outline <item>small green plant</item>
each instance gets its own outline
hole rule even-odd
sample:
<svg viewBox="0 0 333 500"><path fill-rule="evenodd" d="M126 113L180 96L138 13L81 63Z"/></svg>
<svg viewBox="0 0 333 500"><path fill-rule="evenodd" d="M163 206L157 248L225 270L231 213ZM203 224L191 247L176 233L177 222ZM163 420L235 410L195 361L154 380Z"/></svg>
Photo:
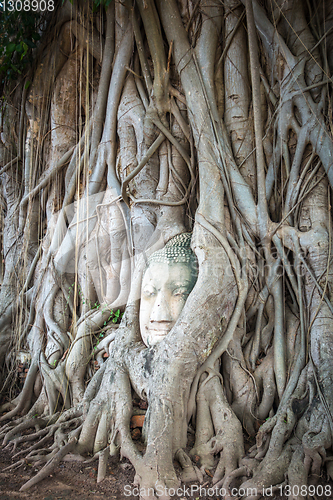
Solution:
<svg viewBox="0 0 333 500"><path fill-rule="evenodd" d="M110 315L106 321L104 322L104 326L106 326L106 325L110 320L114 323L119 323L123 315L123 313L121 313L120 309L119 309L115 311L112 310L110 311Z"/></svg>
<svg viewBox="0 0 333 500"><path fill-rule="evenodd" d="M79 285L77 288L77 291L80 297L82 305L83 304L88 304L90 308L90 309L94 309L98 310L100 307L101 306L97 300L94 304L90 301L88 301L84 295L82 290ZM66 304L68 305L69 301L69 299L74 289L75 283L74 283L70 285L68 292L67 300Z"/></svg>
<svg viewBox="0 0 333 500"><path fill-rule="evenodd" d="M31 64L33 57L33 49L36 48L36 43L41 39L39 26L43 17L40 12L14 10L14 11L5 10L4 4L0 1L0 13L1 17L0 30L0 81L3 85L5 81L12 80L16 80ZM31 82L26 82L27 87Z"/></svg>
<svg viewBox="0 0 333 500"><path fill-rule="evenodd" d="M123 314L119 309L115 310L111 309L109 316L104 322L103 326L106 326L111 320L113 324L120 323L121 317L122 319ZM86 298L83 293L82 289L78 285L77 290L80 297L81 303L89 305L90 309L94 309L98 310L101 308L101 304L97 301L93 303ZM70 285L68 292L67 304L68 306L70 296L74 289L75 283ZM101 311L103 315L108 309L108 306L105 303Z"/></svg>
<svg viewBox="0 0 333 500"><path fill-rule="evenodd" d="M93 0L93 12L95 12L98 8L101 4L102 5L106 8L110 5L113 0ZM66 3L65 2L65 0L62 0L62 4ZM71 4L72 3L73 5L73 0L69 0Z"/></svg>

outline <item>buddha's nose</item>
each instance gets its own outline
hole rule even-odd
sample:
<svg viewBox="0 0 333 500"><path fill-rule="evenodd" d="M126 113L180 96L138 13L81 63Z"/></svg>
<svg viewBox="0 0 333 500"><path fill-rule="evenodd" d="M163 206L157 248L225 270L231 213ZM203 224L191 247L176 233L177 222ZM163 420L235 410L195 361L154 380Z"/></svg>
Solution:
<svg viewBox="0 0 333 500"><path fill-rule="evenodd" d="M169 306L165 296L161 291L157 295L151 314L150 321L153 322L172 322L172 316L170 312Z"/></svg>

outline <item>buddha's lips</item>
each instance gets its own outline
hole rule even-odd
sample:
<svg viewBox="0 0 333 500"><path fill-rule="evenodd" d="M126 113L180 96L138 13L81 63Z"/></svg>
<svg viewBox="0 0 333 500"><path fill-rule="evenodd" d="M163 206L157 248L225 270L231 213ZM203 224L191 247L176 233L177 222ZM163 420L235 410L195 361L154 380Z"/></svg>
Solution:
<svg viewBox="0 0 333 500"><path fill-rule="evenodd" d="M147 331L155 332L159 333L157 332L169 333L174 325L174 322L164 321L159 322L157 321L152 321L151 320L150 325L147 329Z"/></svg>
<svg viewBox="0 0 333 500"><path fill-rule="evenodd" d="M148 331L148 333L151 333L163 336L168 334L170 332L171 328L163 329L165 328L157 328L159 329L153 328L149 328Z"/></svg>

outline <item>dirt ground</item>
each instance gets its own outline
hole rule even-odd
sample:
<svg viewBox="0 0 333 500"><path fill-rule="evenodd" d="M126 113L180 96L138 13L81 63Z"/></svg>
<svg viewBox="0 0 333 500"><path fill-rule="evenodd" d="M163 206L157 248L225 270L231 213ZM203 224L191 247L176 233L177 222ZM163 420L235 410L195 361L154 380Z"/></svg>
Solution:
<svg viewBox="0 0 333 500"><path fill-rule="evenodd" d="M14 471L4 471L5 468L12 463L9 452L5 450L0 450L0 500L21 500L25 499L42 500L73 500L112 499L121 500L132 497L124 495L124 489L125 485L132 485L134 477L134 468L124 460L121 464L114 459L109 459L109 463L106 480L99 484L96 483L97 473L97 462L86 464L79 462L63 462L58 466L53 474L26 492L19 492L20 487L35 474L37 470L33 465L29 464Z"/></svg>
<svg viewBox="0 0 333 500"><path fill-rule="evenodd" d="M134 476L134 468L126 459L121 462L114 458L109 459L107 478L100 484L96 484L97 472L97 462L88 464L80 462L64 461L57 467L53 474L26 492L19 492L20 487L35 474L38 469L28 463L16 470L3 471L12 463L9 451L1 449L0 454L0 500L21 500L25 499L42 500L97 500L101 499L120 500L139 500L133 484ZM211 484L207 475L201 487L202 495L198 489L191 495L191 486L185 486L189 489L180 495L175 494L172 498L179 500L216 500L222 498L209 491ZM307 497L316 500L333 500L333 483L328 483L324 480L320 483L324 486L328 484L332 494L328 495L323 494ZM278 495L265 496L265 500L286 500L286 497ZM193 485L194 488L199 488L199 483Z"/></svg>

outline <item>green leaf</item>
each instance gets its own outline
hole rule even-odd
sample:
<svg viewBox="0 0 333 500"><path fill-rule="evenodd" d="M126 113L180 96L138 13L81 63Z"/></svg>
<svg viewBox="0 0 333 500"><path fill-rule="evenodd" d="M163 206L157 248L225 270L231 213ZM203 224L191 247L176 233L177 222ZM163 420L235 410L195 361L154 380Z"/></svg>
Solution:
<svg viewBox="0 0 333 500"><path fill-rule="evenodd" d="M9 54L15 51L16 47L16 44L14 43L9 43L6 48L6 53Z"/></svg>
<svg viewBox="0 0 333 500"><path fill-rule="evenodd" d="M20 74L23 73L13 64L10 65L12 69Z"/></svg>
<svg viewBox="0 0 333 500"><path fill-rule="evenodd" d="M32 40L26 39L25 38L24 42L28 47L32 48L36 48L36 44L31 41Z"/></svg>

